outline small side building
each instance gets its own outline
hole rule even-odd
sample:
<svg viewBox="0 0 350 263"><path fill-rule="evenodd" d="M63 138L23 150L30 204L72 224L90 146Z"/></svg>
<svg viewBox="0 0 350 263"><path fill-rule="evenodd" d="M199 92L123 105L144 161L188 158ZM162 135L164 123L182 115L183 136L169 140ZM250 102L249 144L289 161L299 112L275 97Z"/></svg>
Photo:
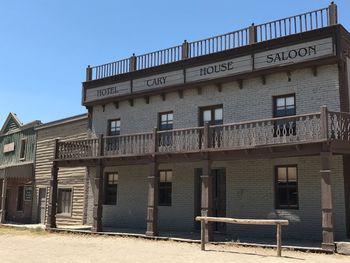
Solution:
<svg viewBox="0 0 350 263"><path fill-rule="evenodd" d="M21 223L30 223L31 219L34 176L34 163L36 142L35 127L42 123L39 121L34 121L27 124L22 124L15 113L10 112L0 132L0 195L1 199L0 206L0 223L8 222Z"/></svg>
<svg viewBox="0 0 350 263"><path fill-rule="evenodd" d="M83 114L44 124L36 128L37 136L37 145L35 165L35 190L32 221L38 223L46 224L49 199L50 193L49 194L51 176L51 172L55 149L55 139L65 140L63 141L87 139L88 121L87 114ZM86 213L87 207L85 199L87 198L89 186L86 182L86 167L75 167L73 168L65 168L59 170L60 178L58 182L57 219L58 226L82 225L87 223L87 219Z"/></svg>

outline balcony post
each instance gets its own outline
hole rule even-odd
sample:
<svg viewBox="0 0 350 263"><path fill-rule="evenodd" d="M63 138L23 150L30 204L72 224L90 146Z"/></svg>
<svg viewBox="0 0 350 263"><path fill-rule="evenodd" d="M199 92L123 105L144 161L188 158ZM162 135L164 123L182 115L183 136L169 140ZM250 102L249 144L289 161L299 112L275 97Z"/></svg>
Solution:
<svg viewBox="0 0 350 263"><path fill-rule="evenodd" d="M156 160L155 160L149 165L150 171L150 173L148 177L148 195L147 218L147 226L146 235L149 236L157 236L158 234L158 209L159 187L159 179L158 164Z"/></svg>
<svg viewBox="0 0 350 263"><path fill-rule="evenodd" d="M210 123L206 122L204 124L203 139L203 149L207 149L210 147L210 143L209 128L210 130L209 124Z"/></svg>
<svg viewBox="0 0 350 263"><path fill-rule="evenodd" d="M1 210L0 223L5 223L6 221L6 216L5 218L6 212L6 201L7 183L6 170L5 168L4 180L3 178L2 188L1 205Z"/></svg>
<svg viewBox="0 0 350 263"><path fill-rule="evenodd" d="M249 28L249 44L252 45L250 44L255 44L257 41L257 30L255 25L254 24L253 22Z"/></svg>
<svg viewBox="0 0 350 263"><path fill-rule="evenodd" d="M212 186L211 165L211 161L209 160L204 160L202 169L201 182L202 193L201 196L201 216L212 216ZM212 224L208 221L205 225L205 242L210 242L213 238L213 231Z"/></svg>
<svg viewBox="0 0 350 263"><path fill-rule="evenodd" d="M92 80L92 69L89 64L88 67L86 69L86 81L88 81Z"/></svg>
<svg viewBox="0 0 350 263"><path fill-rule="evenodd" d="M320 115L320 122L321 138L323 139L327 139L329 138L328 131L328 110L326 106L322 106L321 108Z"/></svg>
<svg viewBox="0 0 350 263"><path fill-rule="evenodd" d="M156 152L157 154L158 148L158 140L157 127L154 127L153 132L152 138L153 140L152 153L154 156Z"/></svg>
<svg viewBox="0 0 350 263"><path fill-rule="evenodd" d="M102 232L103 227L102 226L103 205L103 176L104 168L101 161L99 161L97 166L96 167L96 172L94 176L94 184L95 188L94 195L93 220L92 232L96 233L98 232Z"/></svg>
<svg viewBox="0 0 350 263"><path fill-rule="evenodd" d="M99 147L98 150L98 156L104 156L104 138L103 134L100 134L98 140L99 141L98 146Z"/></svg>
<svg viewBox="0 0 350 263"><path fill-rule="evenodd" d="M58 192L58 176L59 168L56 161L54 160L58 159L59 153L58 142L60 141L57 139L55 139L54 150L54 158L51 169L50 189L49 194L49 195L48 216L46 224L46 228L55 228L57 227L56 222L57 204Z"/></svg>
<svg viewBox="0 0 350 263"><path fill-rule="evenodd" d="M182 58L180 59L185 60L183 59L188 59L189 55L189 45L187 41L188 40L184 40L184 42L182 44Z"/></svg>
<svg viewBox="0 0 350 263"><path fill-rule="evenodd" d="M129 71L132 72L137 70L137 58L134 53L133 54L130 58Z"/></svg>
<svg viewBox="0 0 350 263"><path fill-rule="evenodd" d="M337 5L332 1L330 5L329 6L328 11L329 9L329 25L336 25L338 23L337 12Z"/></svg>
<svg viewBox="0 0 350 263"><path fill-rule="evenodd" d="M320 169L321 177L321 198L322 220L322 233L323 239L322 244L322 248L330 251L334 251L335 247L334 242L334 229L333 206L332 192L331 175L331 152L321 152L320 156L321 158L321 171Z"/></svg>

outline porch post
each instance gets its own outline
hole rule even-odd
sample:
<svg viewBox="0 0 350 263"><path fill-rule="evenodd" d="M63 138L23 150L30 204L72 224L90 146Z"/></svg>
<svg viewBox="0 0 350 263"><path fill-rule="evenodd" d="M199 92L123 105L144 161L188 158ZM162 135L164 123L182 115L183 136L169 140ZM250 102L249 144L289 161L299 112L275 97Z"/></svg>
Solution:
<svg viewBox="0 0 350 263"><path fill-rule="evenodd" d="M2 190L1 203L1 212L0 223L5 223L6 219L5 218L6 210L5 205L6 207L6 196L7 184L6 171L5 169L5 173L2 186Z"/></svg>
<svg viewBox="0 0 350 263"><path fill-rule="evenodd" d="M102 232L102 223L103 203L103 172L104 168L101 162L100 161L96 167L96 172L94 176L95 191L94 192L94 200L93 217L93 221L92 232Z"/></svg>
<svg viewBox="0 0 350 263"><path fill-rule="evenodd" d="M332 194L331 175L331 169L330 165L331 153L329 152L321 152L320 156L321 158L321 197L322 219L322 236L323 234L322 248L330 251L334 251L335 247L334 242L334 229L333 206Z"/></svg>
<svg viewBox="0 0 350 263"><path fill-rule="evenodd" d="M58 180L58 173L59 169L57 165L54 160L51 170L50 190L49 202L48 209L48 216L46 226L46 228L55 228L57 227L56 222L57 202Z"/></svg>
<svg viewBox="0 0 350 263"><path fill-rule="evenodd" d="M212 214L212 186L211 165L211 161L209 160L205 160L203 164L202 170L201 181L202 194L201 195L201 216L211 216ZM206 229L205 233L205 242L211 241L213 238L213 231L211 223L206 223L208 224L205 224Z"/></svg>
<svg viewBox="0 0 350 263"><path fill-rule="evenodd" d="M148 196L147 217L147 226L146 235L149 236L157 236L158 234L158 207L159 185L159 179L158 164L155 159L149 166L150 169L148 179Z"/></svg>

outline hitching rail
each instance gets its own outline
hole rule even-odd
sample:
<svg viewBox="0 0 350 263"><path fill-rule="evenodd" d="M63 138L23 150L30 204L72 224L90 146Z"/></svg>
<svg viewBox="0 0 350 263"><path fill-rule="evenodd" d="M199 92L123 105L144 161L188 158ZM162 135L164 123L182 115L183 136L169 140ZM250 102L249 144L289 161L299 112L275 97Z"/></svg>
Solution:
<svg viewBox="0 0 350 263"><path fill-rule="evenodd" d="M195 221L201 221L201 250L205 250L205 245L206 241L205 238L207 229L206 224L208 224L208 222L217 222L233 224L259 225L275 225L276 227L277 250L277 256L279 257L281 256L282 240L282 225L288 225L290 221L286 220L282 220L264 219L238 219L234 218L214 217L207 217L197 216Z"/></svg>

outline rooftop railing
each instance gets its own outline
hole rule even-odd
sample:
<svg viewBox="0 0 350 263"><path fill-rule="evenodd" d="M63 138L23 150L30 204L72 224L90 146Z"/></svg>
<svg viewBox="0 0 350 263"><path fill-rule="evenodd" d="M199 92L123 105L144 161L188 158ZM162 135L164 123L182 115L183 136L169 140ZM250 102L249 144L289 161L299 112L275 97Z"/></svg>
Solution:
<svg viewBox="0 0 350 263"><path fill-rule="evenodd" d="M304 32L337 24L337 6L332 2L328 7L313 11L289 17L258 25L253 24L249 27L235 31L205 39L192 42L183 41L183 44L173 47L136 56L134 54L129 58L93 67L88 66L86 70L86 81L90 81L135 71L163 65L183 60L220 52L257 43Z"/></svg>
<svg viewBox="0 0 350 263"><path fill-rule="evenodd" d="M334 112L328 111L326 107L322 107L320 112L307 114L260 120L210 126L206 124L202 127L195 127L162 131L145 132L145 133L110 136L81 140L67 141L57 141L57 159L67 160L105 157L109 158L114 157L139 156L156 154L189 153L208 151L223 151L249 149L257 147L269 147L279 145L285 145L311 143L327 141L345 141L350 142L350 113Z"/></svg>

